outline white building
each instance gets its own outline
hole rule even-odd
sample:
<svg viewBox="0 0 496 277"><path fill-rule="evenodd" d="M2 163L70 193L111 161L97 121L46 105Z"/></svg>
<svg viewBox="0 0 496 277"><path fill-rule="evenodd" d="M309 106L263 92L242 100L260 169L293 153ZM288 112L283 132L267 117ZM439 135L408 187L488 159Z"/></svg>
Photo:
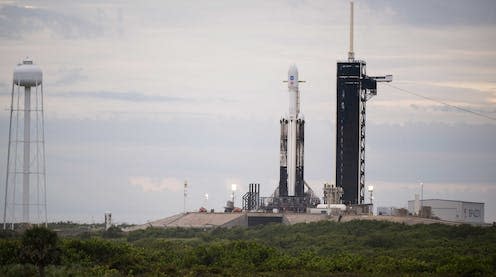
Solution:
<svg viewBox="0 0 496 277"><path fill-rule="evenodd" d="M412 200L408 201L408 210L410 214L418 214L419 209L417 206L423 207L427 206L431 207L432 216L437 217L442 220L469 223L484 223L484 203L451 200L435 199L426 199L424 200Z"/></svg>

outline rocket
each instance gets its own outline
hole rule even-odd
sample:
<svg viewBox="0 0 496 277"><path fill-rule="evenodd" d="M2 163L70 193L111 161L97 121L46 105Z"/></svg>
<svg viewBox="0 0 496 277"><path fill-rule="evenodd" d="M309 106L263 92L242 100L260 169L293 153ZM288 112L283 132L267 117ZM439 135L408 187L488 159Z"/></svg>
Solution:
<svg viewBox="0 0 496 277"><path fill-rule="evenodd" d="M282 118L280 122L281 124L281 154L280 173L279 196L304 196L303 164L304 128L304 119L302 114L300 114L300 107L299 82L305 82L298 79L298 70L296 65L291 65L288 72L288 78L286 82L288 83L289 103L289 113L287 118Z"/></svg>

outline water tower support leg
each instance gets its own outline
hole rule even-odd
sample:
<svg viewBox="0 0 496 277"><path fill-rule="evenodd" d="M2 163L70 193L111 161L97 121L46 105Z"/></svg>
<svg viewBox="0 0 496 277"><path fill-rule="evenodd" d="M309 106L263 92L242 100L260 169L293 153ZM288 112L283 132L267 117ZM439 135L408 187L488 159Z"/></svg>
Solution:
<svg viewBox="0 0 496 277"><path fill-rule="evenodd" d="M23 194L22 203L23 221L27 223L29 220L29 211L30 207L29 203L30 197L30 138L30 127L31 95L31 88L28 86L25 87L24 112L24 121L23 152Z"/></svg>

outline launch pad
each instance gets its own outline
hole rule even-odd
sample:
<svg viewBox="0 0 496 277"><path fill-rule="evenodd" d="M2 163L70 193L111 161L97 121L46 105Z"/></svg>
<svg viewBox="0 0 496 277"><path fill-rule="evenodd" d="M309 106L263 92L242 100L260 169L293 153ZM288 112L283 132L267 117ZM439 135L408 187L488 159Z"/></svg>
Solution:
<svg viewBox="0 0 496 277"><path fill-rule="evenodd" d="M305 213L309 207L316 207L320 203L320 199L314 194L309 186L303 196L277 196L278 188L271 197L260 197L260 184L249 184L249 190L243 197L243 210L248 211L256 211L273 213L274 212L290 212Z"/></svg>
<svg viewBox="0 0 496 277"><path fill-rule="evenodd" d="M335 175L335 189L340 191L339 196L329 201L323 200L327 204L346 204L349 209L358 213L369 213L372 206L372 198L369 204L365 204L365 167L366 105L367 101L377 94L377 82L392 82L392 75L374 77L366 75L366 61L355 59L353 47L353 2L350 2L350 47L347 61L337 62L336 89L336 136ZM289 68L287 81L289 94L289 116L280 120L280 156L279 185L271 197L260 197L260 184L250 184L250 190L243 197L243 209L249 211L260 210L264 211L299 212L306 212L308 208L313 208L320 204L320 200L313 192L304 180L304 129L305 121L303 116L300 112L300 97L299 84L298 73L297 66L293 65ZM328 189L324 184L324 193Z"/></svg>
<svg viewBox="0 0 496 277"><path fill-rule="evenodd" d="M243 209L248 211L291 212L306 212L307 208L314 207L320 203L320 199L316 197L312 190L304 180L304 130L305 122L303 114L300 111L300 98L299 83L305 82L298 79L298 70L296 65L291 65L288 71L288 79L284 82L288 84L289 100L289 115L280 120L280 157L279 184L271 197L260 197L260 184L250 184L249 190L243 197Z"/></svg>

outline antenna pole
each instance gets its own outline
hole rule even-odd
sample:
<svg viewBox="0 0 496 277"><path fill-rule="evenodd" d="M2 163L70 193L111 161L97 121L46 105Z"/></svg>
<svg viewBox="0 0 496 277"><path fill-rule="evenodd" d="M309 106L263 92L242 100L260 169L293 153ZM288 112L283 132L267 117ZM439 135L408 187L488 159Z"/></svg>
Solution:
<svg viewBox="0 0 496 277"><path fill-rule="evenodd" d="M184 185L184 190L183 205L183 213L186 213L186 201L187 193L187 189L188 183L187 185L187 180L185 180Z"/></svg>
<svg viewBox="0 0 496 277"><path fill-rule="evenodd" d="M354 59L354 50L353 43L354 33L353 35L354 29L354 5L353 1L350 1L350 36L349 38L350 42L348 56L349 61L353 61Z"/></svg>

